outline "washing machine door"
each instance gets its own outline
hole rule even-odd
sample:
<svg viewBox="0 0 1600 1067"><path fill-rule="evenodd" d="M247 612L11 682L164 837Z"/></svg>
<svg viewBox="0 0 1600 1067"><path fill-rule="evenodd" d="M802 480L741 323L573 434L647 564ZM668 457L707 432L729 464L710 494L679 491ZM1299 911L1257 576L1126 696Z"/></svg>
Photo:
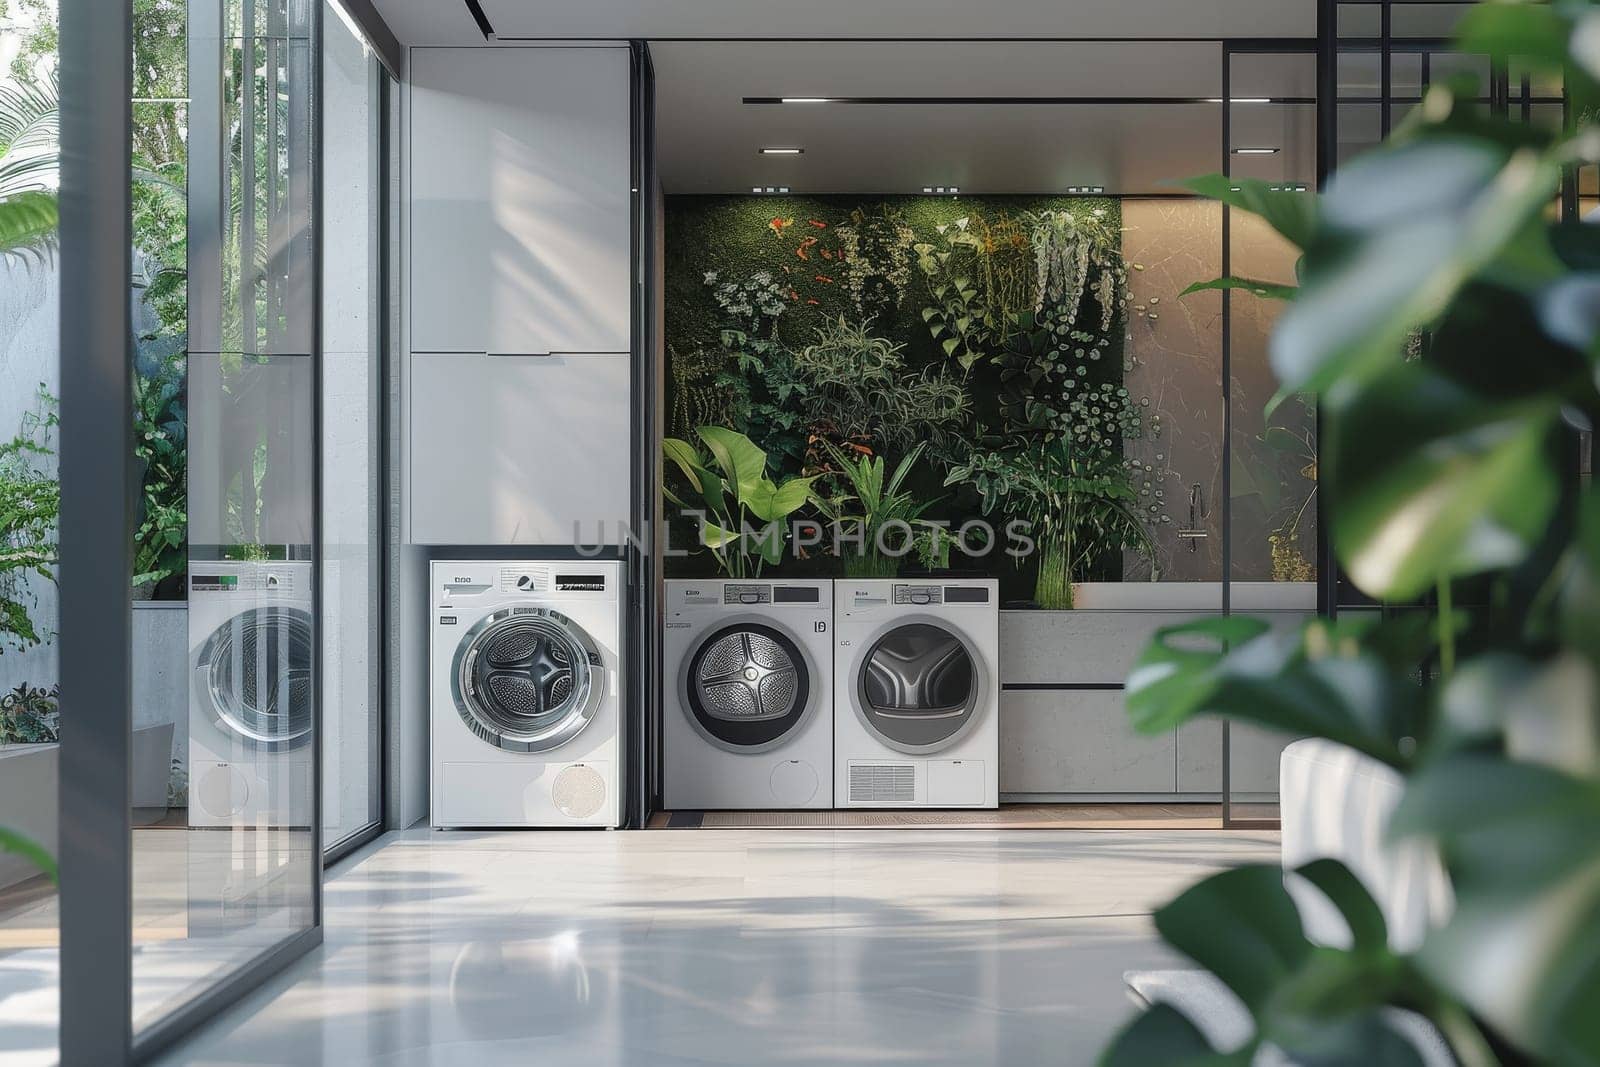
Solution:
<svg viewBox="0 0 1600 1067"><path fill-rule="evenodd" d="M974 723L980 711L984 677L974 647L955 630L928 618L891 625L871 641L858 663L855 680L857 712L869 730L888 747L907 753L931 753L953 745Z"/></svg>
<svg viewBox="0 0 1600 1067"><path fill-rule="evenodd" d="M314 624L310 611L286 606L263 606L239 612L212 632L202 645L195 664L197 686L220 727L266 749L288 748L304 742L312 731Z"/></svg>
<svg viewBox="0 0 1600 1067"><path fill-rule="evenodd" d="M505 608L484 618L464 634L454 659L453 688L457 709L464 724L484 741L501 749L533 753L551 751L571 741L593 720L605 693L604 661L597 644L579 625L557 611L531 606Z"/></svg>
<svg viewBox="0 0 1600 1067"><path fill-rule="evenodd" d="M735 620L708 631L697 642L687 660L681 684L684 709L701 735L713 744L729 751L754 753L780 746L807 721L814 705L813 695L817 682L814 669L798 642L785 630L757 620Z"/></svg>

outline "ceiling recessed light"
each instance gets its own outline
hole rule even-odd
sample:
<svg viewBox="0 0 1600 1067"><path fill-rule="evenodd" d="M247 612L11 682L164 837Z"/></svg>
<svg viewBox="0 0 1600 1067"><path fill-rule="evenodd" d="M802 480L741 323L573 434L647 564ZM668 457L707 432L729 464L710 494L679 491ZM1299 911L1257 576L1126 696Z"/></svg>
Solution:
<svg viewBox="0 0 1600 1067"><path fill-rule="evenodd" d="M778 192L782 194L788 194L790 191L790 187L784 186L778 187Z"/></svg>
<svg viewBox="0 0 1600 1067"><path fill-rule="evenodd" d="M930 186L925 186L922 190L924 194L932 194L934 191L934 187Z"/></svg>
<svg viewBox="0 0 1600 1067"><path fill-rule="evenodd" d="M763 192L763 187L759 186L755 186L757 187L752 187L751 192L754 194L759 194Z"/></svg>
<svg viewBox="0 0 1600 1067"><path fill-rule="evenodd" d="M1235 97L1230 100L1235 104L1268 104L1273 102L1271 98L1261 97ZM1225 102L1223 98L1207 98L1206 103L1221 104Z"/></svg>
<svg viewBox="0 0 1600 1067"><path fill-rule="evenodd" d="M811 97L781 97L780 102L786 104L808 104L832 102L833 98Z"/></svg>
<svg viewBox="0 0 1600 1067"><path fill-rule="evenodd" d="M804 149L800 147L764 147L759 150L760 154L767 155L798 155L804 153Z"/></svg>
<svg viewBox="0 0 1600 1067"><path fill-rule="evenodd" d="M1236 155L1270 155L1278 153L1280 149L1276 147L1241 147L1232 149L1232 153Z"/></svg>

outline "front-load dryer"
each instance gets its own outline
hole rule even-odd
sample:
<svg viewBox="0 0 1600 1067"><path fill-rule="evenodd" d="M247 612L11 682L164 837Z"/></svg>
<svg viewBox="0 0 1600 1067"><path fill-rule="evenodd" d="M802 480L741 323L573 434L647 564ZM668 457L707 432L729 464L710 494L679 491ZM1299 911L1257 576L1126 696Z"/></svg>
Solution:
<svg viewBox="0 0 1600 1067"><path fill-rule="evenodd" d="M995 580L840 580L835 587L835 798L840 807L994 808L998 806L999 716L998 705L998 592Z"/></svg>
<svg viewBox="0 0 1600 1067"><path fill-rule="evenodd" d="M621 817L619 658L623 607L621 563L613 561L433 561L430 572L431 636L431 824L437 828L494 827L616 827Z"/></svg>
<svg viewBox="0 0 1600 1067"><path fill-rule="evenodd" d="M832 642L833 597L831 581L776 581L668 580L665 591L663 772L663 801L668 810L831 808L833 803Z"/></svg>
<svg viewBox="0 0 1600 1067"><path fill-rule="evenodd" d="M188 739L189 825L196 827L246 826L309 827L314 809L313 666L316 636L312 562L192 561L188 570L189 696Z"/></svg>

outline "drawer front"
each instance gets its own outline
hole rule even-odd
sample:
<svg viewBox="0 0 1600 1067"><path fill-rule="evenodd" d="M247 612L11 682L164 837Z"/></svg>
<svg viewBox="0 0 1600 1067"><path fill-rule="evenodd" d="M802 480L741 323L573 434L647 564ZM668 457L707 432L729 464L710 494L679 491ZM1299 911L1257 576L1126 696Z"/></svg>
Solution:
<svg viewBox="0 0 1600 1067"><path fill-rule="evenodd" d="M1001 677L1005 684L1077 684L1122 685L1133 664L1158 629L1211 616L1201 613L1079 610L1075 611L1009 611L1001 613Z"/></svg>
<svg viewBox="0 0 1600 1067"><path fill-rule="evenodd" d="M1176 787L1176 738L1172 732L1152 737L1136 733L1128 720L1123 693L1115 690L1010 691L1001 693L1001 792L1006 794L1109 793L1172 793Z"/></svg>
<svg viewBox="0 0 1600 1067"><path fill-rule="evenodd" d="M1278 792L1279 758L1283 750L1294 738L1252 724L1233 722L1230 731L1231 759L1231 790L1235 796L1273 794ZM1178 729L1178 789L1186 793L1220 793L1222 786L1222 722L1214 717L1187 722Z"/></svg>

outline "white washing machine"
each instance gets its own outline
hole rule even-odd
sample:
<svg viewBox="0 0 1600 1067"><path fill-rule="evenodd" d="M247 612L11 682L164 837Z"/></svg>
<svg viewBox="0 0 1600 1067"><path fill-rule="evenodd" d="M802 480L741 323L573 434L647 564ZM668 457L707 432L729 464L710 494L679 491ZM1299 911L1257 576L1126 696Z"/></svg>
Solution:
<svg viewBox="0 0 1600 1067"><path fill-rule="evenodd" d="M996 580L927 580L839 580L835 586L835 799L839 807L912 808L994 808L998 806L999 718L998 683L998 591Z"/></svg>
<svg viewBox="0 0 1600 1067"><path fill-rule="evenodd" d="M188 627L190 684L188 745L189 825L196 827L254 825L309 827L314 809L313 660L316 644L312 562L192 562L189 567Z"/></svg>
<svg viewBox="0 0 1600 1067"><path fill-rule="evenodd" d="M616 827L621 819L619 656L623 608L621 563L613 561L434 561L431 565L431 822L434 827Z"/></svg>
<svg viewBox="0 0 1600 1067"><path fill-rule="evenodd" d="M668 810L832 808L833 802L832 642L833 596L832 581L780 581L668 580L665 589L664 665L663 800Z"/></svg>

